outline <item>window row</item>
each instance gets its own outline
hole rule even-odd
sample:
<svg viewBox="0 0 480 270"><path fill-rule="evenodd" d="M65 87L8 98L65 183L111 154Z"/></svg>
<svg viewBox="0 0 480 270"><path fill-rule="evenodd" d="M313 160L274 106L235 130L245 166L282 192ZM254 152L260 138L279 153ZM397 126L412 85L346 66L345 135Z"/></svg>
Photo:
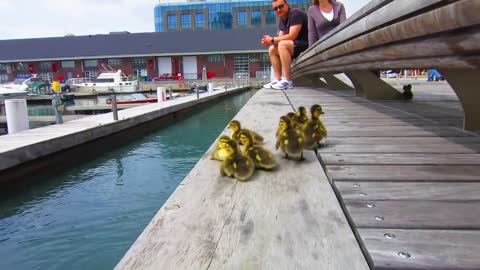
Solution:
<svg viewBox="0 0 480 270"><path fill-rule="evenodd" d="M250 25L262 25L262 10L254 10L250 11L250 17L248 17L248 11L244 10L239 10L236 14L236 22L239 27ZM210 24L210 28L215 29L228 29L232 28L233 16L231 12L217 12L209 14ZM188 13L184 13L180 15L180 27L178 26L177 15L175 14L167 14L167 28L171 30L174 29L192 29L192 14ZM205 13L194 13L194 24L196 29L206 28ZM276 17L273 10L265 10L265 24L272 25L276 23Z"/></svg>

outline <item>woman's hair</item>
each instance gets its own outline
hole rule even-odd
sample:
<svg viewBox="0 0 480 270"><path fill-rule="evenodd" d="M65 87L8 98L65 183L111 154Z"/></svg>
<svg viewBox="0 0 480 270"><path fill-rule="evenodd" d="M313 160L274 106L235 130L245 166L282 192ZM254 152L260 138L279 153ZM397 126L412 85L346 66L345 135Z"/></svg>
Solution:
<svg viewBox="0 0 480 270"><path fill-rule="evenodd" d="M312 4L317 5L319 4L319 0L312 0ZM337 0L329 0L330 4L334 4L332 3L336 1Z"/></svg>

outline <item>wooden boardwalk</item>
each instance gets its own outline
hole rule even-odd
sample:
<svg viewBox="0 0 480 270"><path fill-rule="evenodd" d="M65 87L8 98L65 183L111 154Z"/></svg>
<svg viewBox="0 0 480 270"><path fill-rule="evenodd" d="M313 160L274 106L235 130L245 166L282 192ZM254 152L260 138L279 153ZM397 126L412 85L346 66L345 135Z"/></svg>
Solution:
<svg viewBox="0 0 480 270"><path fill-rule="evenodd" d="M211 147L160 210L115 269L367 269L367 263L373 269L480 269L480 230L480 138L477 134L463 131L460 127L463 116L455 95L446 83L430 84L413 82L415 97L413 101L369 101L353 96L353 91L335 91L297 87L290 91L260 90L234 118L267 137L266 147L272 149L279 117L292 109L317 103L322 104L325 114L323 118L329 131L327 145L318 152L318 161L311 151L305 153L306 162L300 163L279 158L283 155L277 151L280 168L273 172L256 172L251 182L243 183L218 175L218 162L209 159Z"/></svg>
<svg viewBox="0 0 480 270"><path fill-rule="evenodd" d="M446 83L421 83L413 87L422 90L416 92L412 102L396 101L367 101L362 98L353 97L351 92L303 89L288 95L294 107L320 102L325 110L324 120L329 131L328 146L320 150L318 154L329 178L367 255L368 260L374 269L480 269L480 244L480 137L474 133L464 131L460 128L463 115L455 95Z"/></svg>

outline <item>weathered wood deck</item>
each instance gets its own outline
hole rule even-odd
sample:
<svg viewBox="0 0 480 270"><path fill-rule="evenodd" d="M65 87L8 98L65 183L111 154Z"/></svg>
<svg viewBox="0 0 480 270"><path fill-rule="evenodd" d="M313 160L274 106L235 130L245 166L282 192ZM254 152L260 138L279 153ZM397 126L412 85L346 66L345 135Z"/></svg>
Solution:
<svg viewBox="0 0 480 270"><path fill-rule="evenodd" d="M474 133L462 131L462 110L453 91L445 91L450 87L445 83L423 83L412 87L428 91L417 91L412 102L395 101L366 101L362 98L355 98L348 92L323 91L317 92L305 89L302 95L289 98L294 105L311 104L317 100L322 103L325 113L324 119L329 130L328 146L320 150L318 154L338 196L359 236L359 240L366 248L370 262L374 269L480 269L479 247L480 239L480 137Z"/></svg>
<svg viewBox="0 0 480 270"><path fill-rule="evenodd" d="M281 152L276 152L281 167L273 172L256 172L252 180L245 183L219 176L219 162L209 160L211 147L157 214L115 269L367 269L367 260L372 269L480 269L480 232L480 168L479 164L480 136L461 130L463 115L455 95L446 83L414 85L415 98L412 102L394 101L370 101L355 97L353 91L336 91L296 87L286 92L262 89L245 106L236 117L247 127L258 131L267 138L266 147L273 149L274 135L279 117L294 108L320 103L325 113L323 118L329 131L328 146L319 151L317 160L312 152L306 152L306 162L300 163L281 159ZM423 106L428 109L416 114L418 108ZM436 111L444 113L439 118ZM441 121L444 117L450 119L446 122ZM419 88L428 89L422 93Z"/></svg>

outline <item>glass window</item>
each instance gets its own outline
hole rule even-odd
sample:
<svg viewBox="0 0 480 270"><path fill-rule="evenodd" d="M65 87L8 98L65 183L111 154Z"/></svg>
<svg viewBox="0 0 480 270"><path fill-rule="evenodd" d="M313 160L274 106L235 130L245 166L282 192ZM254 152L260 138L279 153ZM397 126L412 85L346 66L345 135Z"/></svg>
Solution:
<svg viewBox="0 0 480 270"><path fill-rule="evenodd" d="M47 62L40 62L38 65L38 69L44 71L46 70L50 70L51 68L51 62L45 61Z"/></svg>
<svg viewBox="0 0 480 270"><path fill-rule="evenodd" d="M169 14L167 17L167 28L170 29L175 29L177 28L177 24L176 15L174 14Z"/></svg>
<svg viewBox="0 0 480 270"><path fill-rule="evenodd" d="M247 21L247 12L245 11L237 11L237 25L240 26L246 26L248 24Z"/></svg>
<svg viewBox="0 0 480 270"><path fill-rule="evenodd" d="M234 73L248 73L249 71L249 56L247 55L237 55L235 56L234 57Z"/></svg>
<svg viewBox="0 0 480 270"><path fill-rule="evenodd" d="M275 24L276 22L276 18L273 10L267 10L266 13L266 24Z"/></svg>
<svg viewBox="0 0 480 270"><path fill-rule="evenodd" d="M260 25L262 20L261 19L261 11L259 10L253 10L251 13L251 24L254 25Z"/></svg>
<svg viewBox="0 0 480 270"><path fill-rule="evenodd" d="M16 66L15 65L17 71L27 71L28 69L28 65L26 64L21 63L17 63Z"/></svg>
<svg viewBox="0 0 480 270"><path fill-rule="evenodd" d="M0 82L3 83L8 81L8 77L7 74L0 74Z"/></svg>
<svg viewBox="0 0 480 270"><path fill-rule="evenodd" d="M117 59L109 59L107 60L107 64L111 66L121 66L121 59L115 58Z"/></svg>
<svg viewBox="0 0 480 270"><path fill-rule="evenodd" d="M268 53L264 53L260 55L260 67L261 71L266 72L270 72L271 66L270 59Z"/></svg>
<svg viewBox="0 0 480 270"><path fill-rule="evenodd" d="M223 62L224 60L224 56L219 54L217 55L208 55L208 62L213 63Z"/></svg>
<svg viewBox="0 0 480 270"><path fill-rule="evenodd" d="M195 27L198 28L205 28L205 14L203 13L196 13L195 16Z"/></svg>
<svg viewBox="0 0 480 270"><path fill-rule="evenodd" d="M142 58L138 57L139 58L133 58L132 60L132 64L134 68L142 68L142 69L146 67L146 58Z"/></svg>
<svg viewBox="0 0 480 270"><path fill-rule="evenodd" d="M73 61L61 61L61 67L64 68L74 68L75 66L75 62Z"/></svg>
<svg viewBox="0 0 480 270"><path fill-rule="evenodd" d="M181 23L182 29L187 29L192 27L191 22L191 15L189 14L181 14Z"/></svg>
<svg viewBox="0 0 480 270"><path fill-rule="evenodd" d="M5 64L0 64L0 71L6 71L7 67L7 65Z"/></svg>
<svg viewBox="0 0 480 270"><path fill-rule="evenodd" d="M98 60L84 60L84 66L87 67L97 67L98 65Z"/></svg>

